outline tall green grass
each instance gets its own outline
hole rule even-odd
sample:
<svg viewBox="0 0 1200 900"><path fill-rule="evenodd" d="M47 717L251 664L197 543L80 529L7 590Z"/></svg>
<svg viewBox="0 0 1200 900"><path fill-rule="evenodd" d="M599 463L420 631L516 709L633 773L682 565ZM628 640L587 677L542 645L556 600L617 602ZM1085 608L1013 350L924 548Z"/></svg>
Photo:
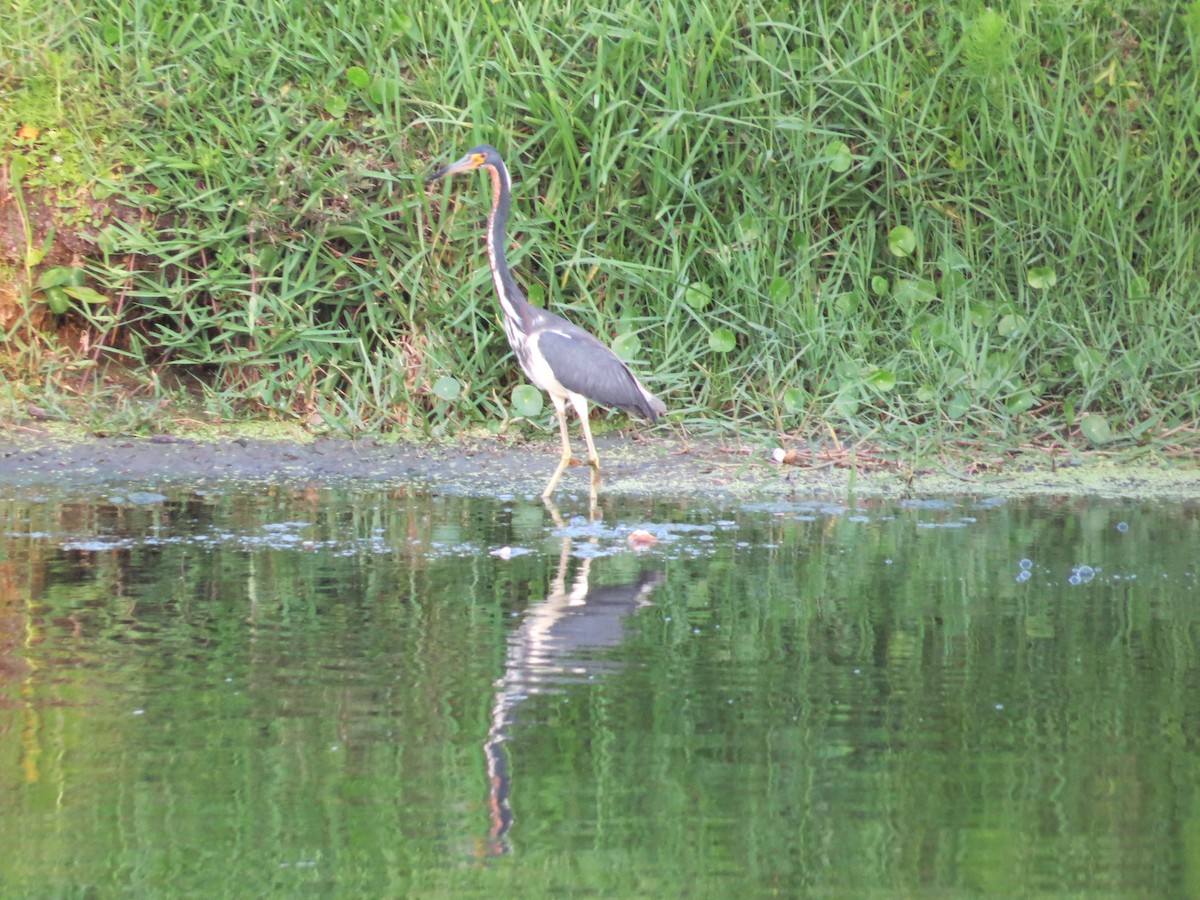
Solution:
<svg viewBox="0 0 1200 900"><path fill-rule="evenodd" d="M737 2L730 0L484 3L444 0L400 11L390 4L262 0L245 4L73 1L0 24L16 37L4 78L11 96L47 83L50 56L71 66L59 127L89 148L95 187L141 209L140 223L109 226L90 268L110 306L79 305L102 341L131 359L199 371L222 400L353 429L505 421L519 374L503 340L480 242L489 190L460 180L427 191L421 180L433 165L486 140L504 151L516 180L511 259L530 296L619 344L685 427L893 435L976 431L1006 437L1079 426L1096 442L1194 420L1200 400L1196 358L1200 337L1199 2L971 2L923 10L904 4ZM101 135L71 109L133 110Z"/></svg>

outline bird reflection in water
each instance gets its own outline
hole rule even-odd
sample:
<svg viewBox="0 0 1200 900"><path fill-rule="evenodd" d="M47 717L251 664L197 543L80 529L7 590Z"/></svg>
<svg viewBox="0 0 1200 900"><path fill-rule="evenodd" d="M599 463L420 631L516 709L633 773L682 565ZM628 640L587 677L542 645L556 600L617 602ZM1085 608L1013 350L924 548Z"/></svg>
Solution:
<svg viewBox="0 0 1200 900"><path fill-rule="evenodd" d="M592 587L589 580L594 557L580 559L569 588L566 580L574 542L570 536L563 536L556 573L545 598L525 611L523 624L508 637L504 675L497 680L489 731L484 746L489 782L489 811L491 821L485 855L498 856L510 851L509 834L514 818L509 801L511 782L508 753L504 746L522 703L532 695L558 693L575 683L620 670L622 662L602 657L601 651L619 646L627 635L627 617L650 602L647 596L664 580L662 571L645 568L632 583ZM560 528L563 524L551 500L544 501Z"/></svg>

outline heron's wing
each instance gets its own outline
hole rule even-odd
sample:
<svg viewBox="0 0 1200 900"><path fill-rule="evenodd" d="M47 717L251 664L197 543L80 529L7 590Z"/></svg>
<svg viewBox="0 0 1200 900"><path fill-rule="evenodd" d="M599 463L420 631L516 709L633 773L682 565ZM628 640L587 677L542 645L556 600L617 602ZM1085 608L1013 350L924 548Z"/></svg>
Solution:
<svg viewBox="0 0 1200 900"><path fill-rule="evenodd" d="M636 413L652 421L666 410L664 406L641 385L625 363L620 360L611 350L593 336L575 326L541 331L536 335L537 347L559 384L568 391L579 394L594 402Z"/></svg>

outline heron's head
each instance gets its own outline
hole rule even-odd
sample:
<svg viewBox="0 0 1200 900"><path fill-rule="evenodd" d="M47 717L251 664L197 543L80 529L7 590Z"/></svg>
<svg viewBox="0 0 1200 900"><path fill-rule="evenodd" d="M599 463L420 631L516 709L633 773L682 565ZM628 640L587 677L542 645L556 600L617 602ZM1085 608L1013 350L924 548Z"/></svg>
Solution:
<svg viewBox="0 0 1200 900"><path fill-rule="evenodd" d="M501 159L498 151L490 145L480 145L467 152L465 156L453 163L439 170L427 178L425 182L431 182L441 178L459 173L473 171L480 168L489 166L496 167L501 164Z"/></svg>

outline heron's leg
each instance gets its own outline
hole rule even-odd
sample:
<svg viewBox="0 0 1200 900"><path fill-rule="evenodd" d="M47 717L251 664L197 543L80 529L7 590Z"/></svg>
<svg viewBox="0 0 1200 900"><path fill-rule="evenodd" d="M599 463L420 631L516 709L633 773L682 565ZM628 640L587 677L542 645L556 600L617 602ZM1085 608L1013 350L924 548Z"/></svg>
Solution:
<svg viewBox="0 0 1200 900"><path fill-rule="evenodd" d="M579 395L571 395L570 398L573 406L580 420L588 451L588 464L592 470L591 477L590 497L594 506L601 480L601 470L599 457L594 445L589 423L587 400Z"/></svg>
<svg viewBox="0 0 1200 900"><path fill-rule="evenodd" d="M559 528L564 528L566 524L562 517L560 512L554 500L548 496L542 496L543 502L548 511L555 526Z"/></svg>
<svg viewBox="0 0 1200 900"><path fill-rule="evenodd" d="M565 402L564 398L551 394L550 399L555 408L560 428L560 434L562 445L562 455L558 466L542 495L543 498L549 498L553 493L562 475L569 465L571 460L569 438Z"/></svg>

